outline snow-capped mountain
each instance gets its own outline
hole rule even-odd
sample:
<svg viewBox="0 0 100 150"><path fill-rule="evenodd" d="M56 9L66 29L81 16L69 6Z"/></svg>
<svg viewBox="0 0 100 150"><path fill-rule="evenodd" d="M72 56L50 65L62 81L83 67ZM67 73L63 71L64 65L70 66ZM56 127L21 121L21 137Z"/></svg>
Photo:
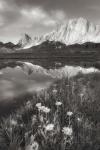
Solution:
<svg viewBox="0 0 100 150"><path fill-rule="evenodd" d="M31 47L31 45L33 42L31 38L28 34L23 34L21 38L18 43L18 44L20 47L21 48L26 48L24 49Z"/></svg>
<svg viewBox="0 0 100 150"><path fill-rule="evenodd" d="M58 41L63 43L67 45L77 44L81 44L87 42L100 43L100 25L96 25L90 22L85 19L81 18L77 19L72 19L68 21L68 22L61 25L61 26L50 33L48 33L44 35L38 37L34 37L32 40L28 35L25 35L25 38L20 42L23 46L24 49L29 48L33 46L41 44L43 42L48 40L49 41Z"/></svg>

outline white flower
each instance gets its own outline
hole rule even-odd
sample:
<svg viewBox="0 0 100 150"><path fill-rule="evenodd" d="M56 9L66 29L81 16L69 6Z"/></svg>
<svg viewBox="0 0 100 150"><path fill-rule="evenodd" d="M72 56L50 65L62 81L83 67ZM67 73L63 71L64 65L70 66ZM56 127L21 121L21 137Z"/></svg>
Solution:
<svg viewBox="0 0 100 150"><path fill-rule="evenodd" d="M25 150L38 150L39 148L39 144L38 143L34 141L32 144L27 146Z"/></svg>
<svg viewBox="0 0 100 150"><path fill-rule="evenodd" d="M12 133L13 128L11 127L7 129L10 131L8 132Z"/></svg>
<svg viewBox="0 0 100 150"><path fill-rule="evenodd" d="M27 101L26 106L27 109L31 109L32 107L32 105L30 101Z"/></svg>
<svg viewBox="0 0 100 150"><path fill-rule="evenodd" d="M29 135L29 133L27 131L25 134L25 139L27 139Z"/></svg>
<svg viewBox="0 0 100 150"><path fill-rule="evenodd" d="M49 113L50 112L50 108L44 106L40 106L42 107L39 107L39 111L40 110L45 113Z"/></svg>
<svg viewBox="0 0 100 150"><path fill-rule="evenodd" d="M37 108L41 107L41 103L37 103L36 106Z"/></svg>
<svg viewBox="0 0 100 150"><path fill-rule="evenodd" d="M42 106L38 108L42 111L44 111L45 107L46 106Z"/></svg>
<svg viewBox="0 0 100 150"><path fill-rule="evenodd" d="M17 118L21 118L22 117L21 114L16 114L16 115Z"/></svg>
<svg viewBox="0 0 100 150"><path fill-rule="evenodd" d="M38 110L41 111L43 111L45 108L45 106L38 106Z"/></svg>
<svg viewBox="0 0 100 150"><path fill-rule="evenodd" d="M39 144L38 143L34 141L34 143L32 145L32 150L38 150L39 148Z"/></svg>
<svg viewBox="0 0 100 150"><path fill-rule="evenodd" d="M56 106L61 106L62 104L62 102L58 101L56 102Z"/></svg>
<svg viewBox="0 0 100 150"><path fill-rule="evenodd" d="M54 128L54 124L48 124L45 128L46 131L52 131Z"/></svg>
<svg viewBox="0 0 100 150"><path fill-rule="evenodd" d="M70 136L72 135L73 131L71 127L63 127L63 130L62 131L65 135Z"/></svg>
<svg viewBox="0 0 100 150"><path fill-rule="evenodd" d="M79 122L83 121L82 120L82 119L78 117L77 120Z"/></svg>
<svg viewBox="0 0 100 150"><path fill-rule="evenodd" d="M36 115L33 115L32 118L32 123L33 125L36 121L37 120Z"/></svg>
<svg viewBox="0 0 100 150"><path fill-rule="evenodd" d="M16 126L17 125L17 121L13 119L11 119L10 122L11 125Z"/></svg>
<svg viewBox="0 0 100 150"><path fill-rule="evenodd" d="M44 120L43 116L41 114L39 118L42 123Z"/></svg>
<svg viewBox="0 0 100 150"><path fill-rule="evenodd" d="M34 137L32 134L30 138L31 142L32 143L33 143L35 138Z"/></svg>
<svg viewBox="0 0 100 150"><path fill-rule="evenodd" d="M68 117L69 116L72 116L73 114L73 112L69 112L71 111L67 112Z"/></svg>
<svg viewBox="0 0 100 150"><path fill-rule="evenodd" d="M25 125L21 124L20 123L20 127L23 127Z"/></svg>
<svg viewBox="0 0 100 150"><path fill-rule="evenodd" d="M38 109L38 110L43 112L48 113L50 112L50 108L46 107L41 105L41 103L37 103L36 106Z"/></svg>
<svg viewBox="0 0 100 150"><path fill-rule="evenodd" d="M80 93L80 97L83 98L84 94L85 93Z"/></svg>
<svg viewBox="0 0 100 150"><path fill-rule="evenodd" d="M57 90L55 89L54 88L52 92L55 94L57 93Z"/></svg>
<svg viewBox="0 0 100 150"><path fill-rule="evenodd" d="M50 108L46 107L43 109L43 112L48 113L50 112Z"/></svg>

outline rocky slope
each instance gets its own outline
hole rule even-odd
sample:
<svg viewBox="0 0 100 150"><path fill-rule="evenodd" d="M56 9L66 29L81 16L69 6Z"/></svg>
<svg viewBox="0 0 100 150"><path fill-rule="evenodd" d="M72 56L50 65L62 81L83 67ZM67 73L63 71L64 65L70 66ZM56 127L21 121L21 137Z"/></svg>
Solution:
<svg viewBox="0 0 100 150"><path fill-rule="evenodd" d="M63 43L67 45L77 44L81 44L87 42L99 43L100 41L100 25L96 25L90 22L85 19L81 18L77 19L72 19L68 21L69 22L63 24L58 28L53 31L54 32L48 33L46 34L41 36L35 37L32 39L27 35L24 36L24 38L22 38L21 42L23 46L24 49L29 48L33 46L41 44L43 42L48 40L49 41L58 41Z"/></svg>

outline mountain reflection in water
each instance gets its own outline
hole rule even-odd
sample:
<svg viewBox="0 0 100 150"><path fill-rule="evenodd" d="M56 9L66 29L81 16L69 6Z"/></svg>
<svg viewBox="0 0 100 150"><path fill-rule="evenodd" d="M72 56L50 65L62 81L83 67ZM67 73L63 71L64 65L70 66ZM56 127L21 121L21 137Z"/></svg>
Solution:
<svg viewBox="0 0 100 150"><path fill-rule="evenodd" d="M93 68L86 69L84 68L78 67L66 66L60 69L58 69L52 70L54 69L47 70L41 67L33 65L29 63L25 63L23 67L16 66L15 68L7 67L3 69L0 70L0 113L7 111L8 108L8 111L11 106L16 107L18 102L21 106L21 103L23 103L23 97L28 95L32 95L34 91L35 92L39 91L42 89L48 88L57 78L62 78L63 73L64 74L67 76L69 73L72 77L73 76L77 75L79 71L80 71L87 74L87 73L96 71L98 71ZM31 74L29 74L29 72L31 69Z"/></svg>

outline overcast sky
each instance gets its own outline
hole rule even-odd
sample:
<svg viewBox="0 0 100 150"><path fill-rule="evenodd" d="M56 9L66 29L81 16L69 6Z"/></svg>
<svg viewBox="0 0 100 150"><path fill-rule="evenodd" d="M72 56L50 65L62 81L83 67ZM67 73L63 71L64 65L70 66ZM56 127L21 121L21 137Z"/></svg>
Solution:
<svg viewBox="0 0 100 150"><path fill-rule="evenodd" d="M27 33L32 36L44 34L44 33L52 31L56 26L56 25L66 21L66 22L71 18L75 18L82 17L94 22L94 23L99 24L100 22L100 0L0 0L0 41L5 41L3 42L10 41L16 42L20 37L23 33Z"/></svg>

